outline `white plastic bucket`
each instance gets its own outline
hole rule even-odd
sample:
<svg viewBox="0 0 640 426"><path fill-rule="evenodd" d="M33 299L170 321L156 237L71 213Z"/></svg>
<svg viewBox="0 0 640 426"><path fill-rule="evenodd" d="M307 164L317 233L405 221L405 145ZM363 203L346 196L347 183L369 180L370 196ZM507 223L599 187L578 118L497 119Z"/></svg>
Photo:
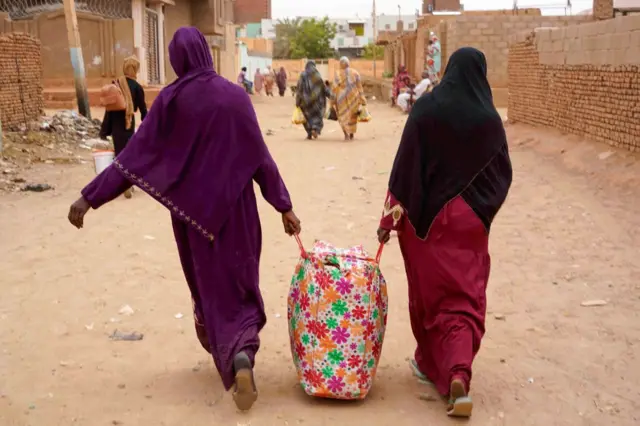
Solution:
<svg viewBox="0 0 640 426"><path fill-rule="evenodd" d="M96 174L99 174L112 164L114 160L115 156L114 151L98 150L100 151L93 151L92 156L93 154L94 163Z"/></svg>

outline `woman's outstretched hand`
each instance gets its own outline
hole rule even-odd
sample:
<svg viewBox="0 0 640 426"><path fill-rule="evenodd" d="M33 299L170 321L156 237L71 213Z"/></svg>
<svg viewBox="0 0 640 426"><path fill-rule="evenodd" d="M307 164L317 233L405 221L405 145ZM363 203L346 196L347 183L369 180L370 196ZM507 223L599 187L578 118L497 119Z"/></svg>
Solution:
<svg viewBox="0 0 640 426"><path fill-rule="evenodd" d="M291 236L294 235L298 235L301 231L301 222L292 210L282 214L282 220L284 228L285 233Z"/></svg>
<svg viewBox="0 0 640 426"><path fill-rule="evenodd" d="M390 239L390 230L382 229L383 228L378 228L377 234L378 240L381 244L386 244Z"/></svg>
<svg viewBox="0 0 640 426"><path fill-rule="evenodd" d="M83 228L83 221L84 217L90 208L90 205L84 197L80 197L78 200L71 205L68 217L69 222L74 226L79 229Z"/></svg>

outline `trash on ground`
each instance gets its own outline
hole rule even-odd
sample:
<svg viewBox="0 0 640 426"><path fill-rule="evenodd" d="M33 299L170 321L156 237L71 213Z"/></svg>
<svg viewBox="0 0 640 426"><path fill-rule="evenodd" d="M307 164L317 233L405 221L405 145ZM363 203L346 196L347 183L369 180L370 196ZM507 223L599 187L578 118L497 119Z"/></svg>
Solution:
<svg viewBox="0 0 640 426"><path fill-rule="evenodd" d="M583 301L581 304L582 307L596 307L603 306L607 305L607 301L603 300L589 300L587 301Z"/></svg>
<svg viewBox="0 0 640 426"><path fill-rule="evenodd" d="M43 192L54 189L53 188L53 187L47 184L26 184L22 189L22 191L39 192Z"/></svg>
<svg viewBox="0 0 640 426"><path fill-rule="evenodd" d="M184 315L182 313L178 313L173 316L177 319L182 319Z"/></svg>
<svg viewBox="0 0 640 426"><path fill-rule="evenodd" d="M116 330L108 337L112 340L117 341L139 341L143 339L144 335L142 333L134 332L136 331L129 333L124 333L117 330Z"/></svg>
<svg viewBox="0 0 640 426"><path fill-rule="evenodd" d="M134 311L133 308L128 305L123 305L119 311L119 314L128 316L133 315Z"/></svg>

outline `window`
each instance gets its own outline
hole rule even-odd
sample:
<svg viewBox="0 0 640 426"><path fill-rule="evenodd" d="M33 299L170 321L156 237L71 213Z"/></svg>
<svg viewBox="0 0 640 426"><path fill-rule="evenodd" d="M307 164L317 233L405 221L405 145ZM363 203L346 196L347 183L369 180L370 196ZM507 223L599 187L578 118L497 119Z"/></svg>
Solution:
<svg viewBox="0 0 640 426"><path fill-rule="evenodd" d="M349 25L349 29L353 31L354 31L355 35L358 36L363 36L364 34L364 24L356 23L352 23L350 24Z"/></svg>
<svg viewBox="0 0 640 426"><path fill-rule="evenodd" d="M385 26L385 30L390 30L391 26L390 28L390 24L386 24Z"/></svg>
<svg viewBox="0 0 640 426"><path fill-rule="evenodd" d="M338 47L343 47L344 45L344 38L340 37L341 38L337 38L337 43Z"/></svg>
<svg viewBox="0 0 640 426"><path fill-rule="evenodd" d="M414 29L414 25L413 23L409 23L408 25L408 29Z"/></svg>

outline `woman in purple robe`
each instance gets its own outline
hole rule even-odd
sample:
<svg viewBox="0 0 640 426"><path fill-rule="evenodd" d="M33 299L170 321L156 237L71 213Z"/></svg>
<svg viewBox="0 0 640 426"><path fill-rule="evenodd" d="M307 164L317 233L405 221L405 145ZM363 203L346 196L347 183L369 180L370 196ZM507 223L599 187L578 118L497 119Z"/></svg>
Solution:
<svg viewBox="0 0 640 426"><path fill-rule="evenodd" d="M242 88L214 73L212 58L204 36L196 28L184 27L176 32L169 47L170 62L179 78L161 91L146 119L116 161L82 190L82 196L71 207L68 220L78 228L82 228L85 214L116 198L134 184L170 210L174 233L184 273L192 296L197 335L205 350L211 353L226 390L233 388L233 399L240 410L249 409L258 397L253 376L254 359L259 347L259 333L267 321L259 285L259 262L261 250L261 229L253 183L257 182L265 199L282 215L285 232L290 235L300 233L300 222L293 212L289 194L263 139L256 115L248 96Z"/></svg>

